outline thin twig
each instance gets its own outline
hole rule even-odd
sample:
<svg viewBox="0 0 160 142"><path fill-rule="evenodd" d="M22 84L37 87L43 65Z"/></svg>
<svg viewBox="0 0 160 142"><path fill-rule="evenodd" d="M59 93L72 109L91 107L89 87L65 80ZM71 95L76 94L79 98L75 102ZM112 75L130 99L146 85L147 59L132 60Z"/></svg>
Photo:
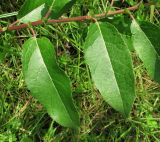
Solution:
<svg viewBox="0 0 160 142"><path fill-rule="evenodd" d="M113 16L114 15L126 13L126 9L122 9L114 11L110 11L106 14L107 13L98 14L94 17L98 18L102 18L108 16ZM137 8L138 10L139 4L136 5L128 8L127 9L127 10L132 11L136 10Z"/></svg>
<svg viewBox="0 0 160 142"><path fill-rule="evenodd" d="M52 9L49 9L44 18L47 19L48 19L52 11L50 10Z"/></svg>
<svg viewBox="0 0 160 142"><path fill-rule="evenodd" d="M93 21L93 19L97 19L98 20L99 18L103 18L107 16L113 16L113 15L126 13L126 9L123 9L115 11L110 11L106 13L104 13L98 14L93 17L89 16L82 16L69 18L57 19L53 19L47 20L46 24L47 22L47 24L62 23L73 22L80 21L80 22L89 20ZM7 31L19 30L22 29L27 28L30 26L27 24L22 24L17 26L13 25L15 26L10 26L6 29L7 28L0 28L0 33ZM31 22L30 24L31 26L35 26L44 24L44 21L42 20L37 20L39 21ZM132 11L136 10L137 8L138 10L139 4L136 5L128 8L127 9L127 10Z"/></svg>
<svg viewBox="0 0 160 142"><path fill-rule="evenodd" d="M9 25L9 27L11 27L15 25L21 21L18 20Z"/></svg>
<svg viewBox="0 0 160 142"><path fill-rule="evenodd" d="M36 38L36 34L32 27L29 27L30 30L34 38L35 36Z"/></svg>
<svg viewBox="0 0 160 142"><path fill-rule="evenodd" d="M115 0L111 0L110 8L111 7L113 7L114 1Z"/></svg>

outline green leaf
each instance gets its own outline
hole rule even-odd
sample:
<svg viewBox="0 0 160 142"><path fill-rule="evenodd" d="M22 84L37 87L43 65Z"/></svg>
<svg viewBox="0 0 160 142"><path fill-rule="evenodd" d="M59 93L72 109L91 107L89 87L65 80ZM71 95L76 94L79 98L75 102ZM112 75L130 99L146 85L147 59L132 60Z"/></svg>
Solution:
<svg viewBox="0 0 160 142"><path fill-rule="evenodd" d="M72 100L70 81L68 77L65 74L58 66L56 62L56 57L55 52L53 48L53 46L49 40L45 38L35 39L37 38L30 38L23 46L23 57L22 61L23 65L23 70L26 83L33 96L39 100L47 110L50 116L56 121L62 125L68 127L77 128L79 125L79 117Z"/></svg>
<svg viewBox="0 0 160 142"><path fill-rule="evenodd" d="M23 23L31 22L39 20L43 18L46 14L49 9L53 10L52 11L51 16L51 18L57 18L59 17L71 7L76 1L77 0L60 0L62 1L56 0L26 0L24 4L20 10L17 17L18 17L19 21Z"/></svg>
<svg viewBox="0 0 160 142"><path fill-rule="evenodd" d="M48 4L49 6L52 2L53 7L52 5L52 11L51 18L59 18L62 14L66 12L75 4L76 0L54 0L54 3L53 0L48 0Z"/></svg>
<svg viewBox="0 0 160 142"><path fill-rule="evenodd" d="M132 38L133 37L128 35L122 34L121 35L128 48L131 52L134 51L133 43Z"/></svg>
<svg viewBox="0 0 160 142"><path fill-rule="evenodd" d="M25 2L21 8L18 14L17 18L18 18L20 22L24 23L36 21L42 19L42 18L47 12L47 8L45 4L46 0L25 0Z"/></svg>
<svg viewBox="0 0 160 142"><path fill-rule="evenodd" d="M156 25L149 22L142 22L141 21L140 26L142 30L150 41L154 47L159 56L160 56L160 27L159 27Z"/></svg>
<svg viewBox="0 0 160 142"><path fill-rule="evenodd" d="M149 31L151 32L149 37L146 36L149 35L149 33L146 35L142 29L139 25L135 20L133 20L131 25L131 29L133 36L133 44L136 51L138 55L143 62L149 74L155 81L160 82L160 58L158 54L157 49L159 47L154 46L158 43L153 43L155 40L152 43L151 40L149 39L154 38L158 38L156 37L151 37L151 33L153 32L155 36L155 31Z"/></svg>
<svg viewBox="0 0 160 142"><path fill-rule="evenodd" d="M125 16L120 16L122 17L113 17L113 19L105 18L107 19L103 19L100 21L104 21L104 20L110 23L115 26L119 33L121 33L123 39L127 45L127 46L131 52L134 51L133 43L132 40L132 36L130 28L131 22L129 18Z"/></svg>
<svg viewBox="0 0 160 142"><path fill-rule="evenodd" d="M121 36L121 35L114 26L108 23L95 23L97 24L93 24L89 27L89 31L88 36L86 40L85 47L85 57L86 61L89 66L91 73L93 79L97 88L98 89L105 100L107 102L115 109L120 112L125 116L127 117L129 115L135 96L135 90L134 77L132 65L131 56L129 51Z"/></svg>

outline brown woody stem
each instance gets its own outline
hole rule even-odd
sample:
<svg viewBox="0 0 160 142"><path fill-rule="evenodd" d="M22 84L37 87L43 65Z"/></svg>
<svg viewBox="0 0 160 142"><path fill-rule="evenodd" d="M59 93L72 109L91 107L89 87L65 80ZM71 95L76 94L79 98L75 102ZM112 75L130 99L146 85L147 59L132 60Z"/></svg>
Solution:
<svg viewBox="0 0 160 142"><path fill-rule="evenodd" d="M113 16L113 15L126 13L126 9L123 9L115 11L110 11L106 13L104 13L98 14L93 17L89 16L82 16L69 18L57 19L53 19L47 20L46 24L47 22L47 24L60 23L72 22L79 21L84 21L89 20L93 21L93 19L97 19L102 18L108 16ZM19 25L15 26L17 25L10 26L6 29L7 28L0 28L0 33L2 33L6 31L20 30L21 29L27 28L30 26L27 24L21 24ZM31 22L30 24L31 26L35 26L44 24L44 21L42 20L37 20L39 21ZM128 8L127 9L127 10L132 11L136 10L137 8L138 10L139 4L136 5Z"/></svg>

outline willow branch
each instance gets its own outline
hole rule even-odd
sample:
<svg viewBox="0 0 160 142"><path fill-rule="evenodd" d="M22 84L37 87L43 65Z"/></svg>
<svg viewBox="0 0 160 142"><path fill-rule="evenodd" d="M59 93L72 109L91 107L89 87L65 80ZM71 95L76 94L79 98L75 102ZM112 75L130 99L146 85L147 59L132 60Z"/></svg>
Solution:
<svg viewBox="0 0 160 142"><path fill-rule="evenodd" d="M53 19L47 20L46 24L62 23L73 22L80 21L80 22L89 20L91 21L95 21L92 19L98 19L103 18L109 16L113 16L113 15L126 13L126 9L122 9L120 10L114 11L110 11L106 13L103 13L95 15L94 17L90 16L82 16L69 18L57 19ZM42 20L37 20L39 21L32 22L28 24L22 24L15 26L17 25L10 26L6 28L7 27L3 28L0 28L0 33L2 33L6 31L20 30L21 29L27 28L30 26L28 25L35 26L44 24L44 21ZM132 11L137 10L139 6L139 4L136 5L128 8L127 9L127 10Z"/></svg>

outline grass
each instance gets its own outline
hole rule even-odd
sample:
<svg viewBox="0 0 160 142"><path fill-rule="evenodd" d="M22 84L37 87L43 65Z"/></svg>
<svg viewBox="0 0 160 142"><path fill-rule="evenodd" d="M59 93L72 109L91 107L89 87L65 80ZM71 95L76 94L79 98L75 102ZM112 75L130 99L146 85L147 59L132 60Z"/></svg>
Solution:
<svg viewBox="0 0 160 142"><path fill-rule="evenodd" d="M22 73L21 54L23 42L28 39L31 35L30 31L26 30L15 32L5 33L1 35L0 43L0 47L5 47L5 58L0 65L0 138L0 142L27 142L34 141L38 142L42 141L47 142L62 142L60 141L69 142L109 142L113 141L118 142L156 142L160 141L160 86L151 80L148 76L141 62L133 52L134 69L136 80L136 92L137 96L132 109L130 117L126 119L104 102L98 91L95 88L91 79L89 70L84 61L82 48L83 48L84 37L86 36L88 23L69 23L67 24L51 25L39 26L34 29L38 32L38 37L45 36L49 38L55 46L58 62L62 69L64 69L69 76L72 82L73 97L81 118L81 125L80 129L76 131L71 129L62 127L52 120L48 115L46 111L37 100L31 97L31 93L27 90ZM86 11L82 9L90 7L94 11L91 2L85 2L82 8L78 5L74 7L72 11L71 10L72 15L80 15ZM0 23L2 25L6 25L5 18ZM97 9L100 11L105 8L104 6ZM20 8L21 1L18 6ZM15 12L19 9L15 8ZM5 9L4 4L2 9ZM7 8L8 12L11 10ZM150 19L147 14L148 19Z"/></svg>

